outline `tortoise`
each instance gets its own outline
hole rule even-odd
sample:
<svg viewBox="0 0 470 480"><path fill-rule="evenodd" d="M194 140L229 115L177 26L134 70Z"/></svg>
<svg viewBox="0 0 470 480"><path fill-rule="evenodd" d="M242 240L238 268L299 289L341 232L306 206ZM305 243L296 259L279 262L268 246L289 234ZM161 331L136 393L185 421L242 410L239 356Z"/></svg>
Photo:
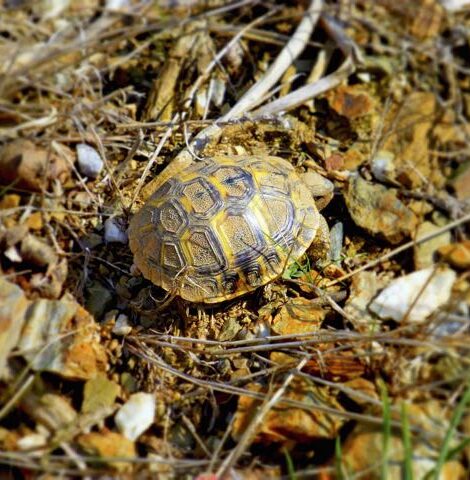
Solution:
<svg viewBox="0 0 470 480"><path fill-rule="evenodd" d="M286 266L300 258L312 244L324 251L329 239L327 224L318 210L311 192L288 161L280 157L263 155L216 155L208 159L174 168L167 168L157 179L156 189L144 205L132 218L129 227L129 241L135 264L147 279L186 300L199 303L216 303L231 299L251 291L281 275Z"/></svg>

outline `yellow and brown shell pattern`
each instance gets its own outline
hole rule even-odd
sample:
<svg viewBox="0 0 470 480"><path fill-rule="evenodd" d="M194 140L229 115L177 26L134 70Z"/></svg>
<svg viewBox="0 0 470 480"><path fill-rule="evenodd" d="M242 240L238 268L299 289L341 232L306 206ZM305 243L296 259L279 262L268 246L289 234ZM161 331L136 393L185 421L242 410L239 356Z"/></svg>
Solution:
<svg viewBox="0 0 470 480"><path fill-rule="evenodd" d="M319 214L312 196L289 162L280 157L264 156L218 156L199 162L176 174L158 188L138 213L132 218L129 230L130 247L134 255L134 262L146 278L174 294L192 302L215 303L234 298L267 283L281 274L287 264L298 259L312 243L319 225Z"/></svg>

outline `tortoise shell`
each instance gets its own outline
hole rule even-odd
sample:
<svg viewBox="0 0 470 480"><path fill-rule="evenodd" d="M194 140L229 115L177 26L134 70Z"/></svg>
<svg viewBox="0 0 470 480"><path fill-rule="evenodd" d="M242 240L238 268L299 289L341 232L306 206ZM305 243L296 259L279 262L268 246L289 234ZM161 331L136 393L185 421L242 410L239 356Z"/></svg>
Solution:
<svg viewBox="0 0 470 480"><path fill-rule="evenodd" d="M267 283L280 275L286 266L299 258L311 244L319 228L320 216L310 191L301 180L290 163L280 157L264 156L217 156L194 164L182 171L177 172L164 182L132 218L129 230L130 247L134 255L134 261L145 277L163 288L192 302L215 303L234 298Z"/></svg>

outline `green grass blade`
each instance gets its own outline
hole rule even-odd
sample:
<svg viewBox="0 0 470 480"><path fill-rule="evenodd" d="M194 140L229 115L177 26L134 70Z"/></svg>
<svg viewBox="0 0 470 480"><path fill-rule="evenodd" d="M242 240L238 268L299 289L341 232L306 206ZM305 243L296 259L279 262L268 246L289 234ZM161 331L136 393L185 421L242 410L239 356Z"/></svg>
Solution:
<svg viewBox="0 0 470 480"><path fill-rule="evenodd" d="M293 462L289 452L285 447L283 450L286 459L286 463L288 476L290 480L297 480L297 478Z"/></svg>
<svg viewBox="0 0 470 480"><path fill-rule="evenodd" d="M436 466L434 469L433 476L434 480L438 480L440 475L441 470L445 462L449 459L450 445L453 435L464 413L466 407L470 400L470 383L455 410L450 422L450 424L445 436L439 455Z"/></svg>
<svg viewBox="0 0 470 480"><path fill-rule="evenodd" d="M339 480L343 480L344 478L343 472L342 469L342 455L341 440L339 436L337 436L335 442L335 464L336 478Z"/></svg>
<svg viewBox="0 0 470 480"><path fill-rule="evenodd" d="M448 455L446 460L448 461L454 458L462 452L466 447L470 445L470 437L467 437L455 447L448 452Z"/></svg>
<svg viewBox="0 0 470 480"><path fill-rule="evenodd" d="M401 409L402 438L404 454L404 480L413 480L412 459L412 448L411 435L408 417L406 404L402 402Z"/></svg>
<svg viewBox="0 0 470 480"><path fill-rule="evenodd" d="M386 480L389 478L388 473L388 461L390 444L391 436L391 416L390 401L385 385L382 385L382 393L383 419L383 432L382 455L381 478L382 480Z"/></svg>

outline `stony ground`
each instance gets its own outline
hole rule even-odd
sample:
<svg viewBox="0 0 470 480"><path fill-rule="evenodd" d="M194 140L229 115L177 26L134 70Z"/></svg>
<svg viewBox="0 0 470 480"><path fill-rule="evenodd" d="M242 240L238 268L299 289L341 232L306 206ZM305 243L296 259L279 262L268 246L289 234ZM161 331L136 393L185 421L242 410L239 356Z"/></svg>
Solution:
<svg viewBox="0 0 470 480"><path fill-rule="evenodd" d="M231 2L218 0L142 1L55 0L34 2L5 0L0 7L0 396L0 478L113 477L228 479L303 478L466 479L470 469L470 388L468 371L470 242L468 238L470 204L470 2L460 0ZM245 296L209 307L187 303L145 280L134 267L127 237L128 222L152 191L152 179L179 154L207 157L216 154L280 155L316 181L319 205L331 231L331 249L320 262L308 254L286 269L281 278ZM193 142L196 134L209 140L204 146Z"/></svg>

